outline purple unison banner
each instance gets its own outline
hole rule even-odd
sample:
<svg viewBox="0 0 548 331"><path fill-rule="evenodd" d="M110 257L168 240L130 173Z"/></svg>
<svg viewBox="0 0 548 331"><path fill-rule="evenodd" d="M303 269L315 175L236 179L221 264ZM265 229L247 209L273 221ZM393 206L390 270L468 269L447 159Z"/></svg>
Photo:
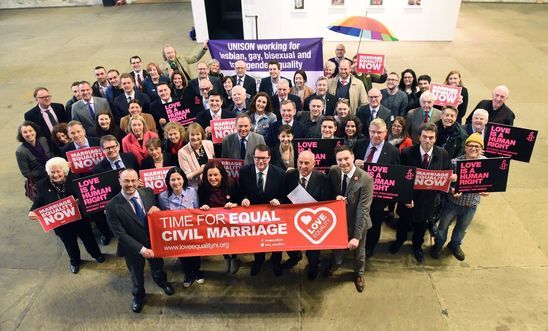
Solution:
<svg viewBox="0 0 548 331"><path fill-rule="evenodd" d="M334 151L335 147L342 145L344 142L344 140L339 138L335 139L308 138L304 139L293 139L293 147L299 154L305 150L309 150L315 154L315 158L316 164L315 169L322 172L327 173L332 165L336 164L335 154Z"/></svg>
<svg viewBox="0 0 548 331"><path fill-rule="evenodd" d="M84 214L89 214L103 211L107 203L117 194L122 190L118 180L118 174L121 170L112 170L106 172L76 179L74 181L77 190L76 190L78 201L83 207Z"/></svg>
<svg viewBox="0 0 548 331"><path fill-rule="evenodd" d="M455 191L464 193L471 192L502 192L506 191L509 170L510 158L506 157L501 157L499 158L491 158L468 160L457 160L456 167L456 172L458 176L457 182L455 182Z"/></svg>
<svg viewBox="0 0 548 331"><path fill-rule="evenodd" d="M225 74L234 74L234 66L236 61L242 60L246 62L248 74L257 79L268 76L268 62L275 60L279 62L281 67L281 75L291 80L294 72L299 69L306 71L308 78L308 83L309 87L314 87L315 82L318 77L323 74L323 61L322 38L302 38L300 39L275 39L253 40L210 40L208 44L212 58L217 59L220 63L221 68Z"/></svg>
<svg viewBox="0 0 548 331"><path fill-rule="evenodd" d="M509 157L514 160L526 162L529 162L535 143L538 132L537 130L528 129L493 123L488 123L486 126L484 140L484 147L485 155L489 157L496 156Z"/></svg>

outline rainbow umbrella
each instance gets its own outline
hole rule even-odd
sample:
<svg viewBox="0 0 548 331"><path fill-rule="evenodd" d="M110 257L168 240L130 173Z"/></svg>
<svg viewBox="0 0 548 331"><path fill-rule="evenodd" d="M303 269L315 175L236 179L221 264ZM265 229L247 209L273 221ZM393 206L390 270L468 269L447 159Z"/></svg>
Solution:
<svg viewBox="0 0 548 331"><path fill-rule="evenodd" d="M372 18L365 16L350 16L342 19L327 27L332 31L353 36L360 37L360 45L362 37L373 40L390 41L398 41L384 24Z"/></svg>

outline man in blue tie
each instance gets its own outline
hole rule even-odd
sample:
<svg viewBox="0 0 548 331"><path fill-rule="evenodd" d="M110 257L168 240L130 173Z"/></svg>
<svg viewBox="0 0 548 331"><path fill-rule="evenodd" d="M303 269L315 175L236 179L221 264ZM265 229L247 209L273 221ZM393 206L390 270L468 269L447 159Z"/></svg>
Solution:
<svg viewBox="0 0 548 331"><path fill-rule="evenodd" d="M142 310L145 296L144 275L145 259L149 264L153 279L166 295L174 294L174 288L167 280L167 276L163 269L164 261L160 258L155 258L154 253L149 247L151 247L148 229L147 214L159 211L155 200L153 191L149 188L139 188L139 180L137 172L132 169L127 169L121 172L119 180L122 191L111 200L106 206L107 220L115 236L118 240L117 255L124 257L131 276L133 297L131 307L133 312L138 313Z"/></svg>

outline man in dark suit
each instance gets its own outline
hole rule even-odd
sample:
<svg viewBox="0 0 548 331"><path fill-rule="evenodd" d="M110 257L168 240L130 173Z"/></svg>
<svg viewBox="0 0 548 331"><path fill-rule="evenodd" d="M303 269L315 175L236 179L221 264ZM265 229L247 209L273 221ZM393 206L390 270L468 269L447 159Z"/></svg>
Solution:
<svg viewBox="0 0 548 331"><path fill-rule="evenodd" d="M129 61L132 68L131 75L132 76L136 86L139 91L143 92L143 88L142 83L147 76L148 78L149 74L142 68L142 61L140 57L136 55L131 57Z"/></svg>
<svg viewBox="0 0 548 331"><path fill-rule="evenodd" d="M515 115L513 112L505 103L508 99L509 93L509 88L503 85L500 85L495 88L492 93L492 99L490 100L486 99L479 102L474 109L485 109L488 113L489 122L503 124L512 126L515 119ZM470 123L472 121L473 113L471 113L466 119L466 123Z"/></svg>
<svg viewBox="0 0 548 331"><path fill-rule="evenodd" d="M281 168L269 164L271 155L269 147L261 143L254 148L254 164L247 165L241 168L239 173L240 183L240 193L242 198L241 205L245 207L258 204L269 204L273 206L278 206L283 199L284 187L284 180L285 172ZM271 256L271 260L274 274L281 277L282 273L281 261L282 257L282 252L273 252ZM254 253L255 260L252 265L251 272L251 277L258 274L265 260L265 253Z"/></svg>
<svg viewBox="0 0 548 331"><path fill-rule="evenodd" d="M285 181L285 195L290 194L299 184L317 201L326 201L332 199L332 194L329 182L324 174L318 171L314 170L315 162L315 156L311 151L307 150L299 154L297 162L297 170L293 169L286 172ZM316 279L318 272L318 266L320 255L320 250L308 250L306 254L308 261L308 268L307 277L310 281ZM301 259L303 255L299 252L288 252L290 258L282 264L283 269L292 267L298 263ZM288 198L285 202L289 203Z"/></svg>
<svg viewBox="0 0 548 331"><path fill-rule="evenodd" d="M252 99L256 93L257 89L256 80L250 76L246 74L247 69L246 64L243 60L239 60L235 62L235 67L234 67L236 74L231 77L234 86L242 86L246 91L247 95L246 99Z"/></svg>
<svg viewBox="0 0 548 331"><path fill-rule="evenodd" d="M120 77L122 88L124 90L124 94L120 95L114 99L114 104L115 108L113 112L116 119L119 122L121 118L129 114L128 108L130 100L137 99L140 103L142 107L142 112L150 114L150 98L146 94L141 92L136 89L134 83L133 78L130 74L124 73Z"/></svg>
<svg viewBox="0 0 548 331"><path fill-rule="evenodd" d="M346 60L350 61L352 60L346 57L345 58L346 49L345 51L345 46L342 44L338 44L335 49L335 57L329 59L327 60L335 64L335 69L332 76L333 77L337 76L339 73L339 65L342 60Z"/></svg>
<svg viewBox="0 0 548 331"><path fill-rule="evenodd" d="M281 105L285 100L289 100L293 101L296 107L296 112L300 112L302 109L302 103L300 97L289 93L290 91L290 86L287 81L281 80L277 86L277 93L271 97L272 105L272 112L280 119L280 111Z"/></svg>
<svg viewBox="0 0 548 331"><path fill-rule="evenodd" d="M288 82L290 89L292 86L291 80L280 75L280 63L274 60L267 63L268 64L269 77L262 78L260 83L259 90L266 93L271 96L275 95L278 83L284 80Z"/></svg>
<svg viewBox="0 0 548 331"><path fill-rule="evenodd" d="M66 145L61 150L66 160L67 158L66 154L67 152L89 147L100 146L100 139L93 137L86 137L86 130L80 122L73 120L68 123L67 128L68 135L73 141ZM101 234L99 239L102 245L108 245L112 237L110 229L103 214L101 213L96 213L89 216L90 220L94 221L97 228ZM91 175L91 173L84 173L79 175L82 177Z"/></svg>
<svg viewBox="0 0 548 331"><path fill-rule="evenodd" d="M369 104L361 106L357 109L356 115L359 119L362 125L362 133L367 136L368 132L369 126L372 120L379 118L383 119L389 128L393 119L391 116L391 110L381 104L382 96L381 91L377 88L371 88L368 92L368 96Z"/></svg>
<svg viewBox="0 0 548 331"><path fill-rule="evenodd" d="M316 92L304 100L303 110L309 110L310 100L318 96L320 97L324 105L322 115L333 115L336 107L337 100L335 96L328 93L328 79L324 77L319 77L316 82Z"/></svg>
<svg viewBox="0 0 548 331"><path fill-rule="evenodd" d="M464 124L464 128L469 136L473 133L479 133L483 137L485 133L485 129L486 125L489 121L489 114L486 109L477 108L472 114L472 122Z"/></svg>
<svg viewBox="0 0 548 331"><path fill-rule="evenodd" d="M133 297L131 308L135 313L141 312L145 295L144 278L145 259L148 260L154 282L168 295L172 295L175 291L167 280L167 276L163 269L164 261L160 258L154 258L154 252L150 249L151 245L148 231L147 214L159 211L155 204L154 192L149 188L138 188L139 180L137 172L132 169L126 169L120 175L119 179L122 191L111 200L106 206L107 221L113 230L114 235L118 240L117 255L124 257L131 276Z"/></svg>
<svg viewBox="0 0 548 331"><path fill-rule="evenodd" d="M324 105L321 97L317 95L314 95L306 99L310 101L308 101L308 106L309 110L304 110L297 113L295 117L298 121L304 125L306 129L306 137L314 137L321 136L321 123L324 117Z"/></svg>
<svg viewBox="0 0 548 331"><path fill-rule="evenodd" d="M199 61L197 64L198 77L189 81L189 85L195 96L199 96L200 94L199 82L202 80L209 80L211 83L214 90L220 93L222 93L224 89L221 81L218 77L212 76L208 74L208 67L206 61Z"/></svg>
<svg viewBox="0 0 548 331"><path fill-rule="evenodd" d="M337 164L330 169L328 176L332 189L337 200L344 200L346 203L346 213L348 229L348 242L347 247L354 252L354 282L358 292L363 292L364 288L365 256L365 243L367 230L372 227L369 211L373 196L373 179L368 173L354 165L354 155L350 147L343 145L336 147L335 152ZM323 275L329 276L342 265L343 260L344 250L333 250L333 259Z"/></svg>
<svg viewBox="0 0 548 331"><path fill-rule="evenodd" d="M370 163L391 164L396 165L400 164L400 154L399 149L395 147L391 144L385 141L387 133L387 124L380 118L376 118L369 124L369 140L358 140L354 146L354 155L356 156L355 165L363 169L365 163ZM367 233L365 249L366 254L366 258L373 256L375 248L379 240L381 232L381 228L384 218L384 210L387 205L385 200L374 198L370 210L370 215L372 223L372 227Z"/></svg>
<svg viewBox="0 0 548 331"><path fill-rule="evenodd" d="M97 80L94 82L92 86L93 96L97 97L106 98L106 89L107 89L109 85L106 69L102 66L96 66L94 69L95 76Z"/></svg>
<svg viewBox="0 0 548 331"><path fill-rule="evenodd" d="M214 119L220 119L235 118L236 114L231 111L222 108L223 101L222 97L220 93L216 91L211 91L208 95L208 100L209 110L204 111L198 114L196 121L198 123L203 127L206 134L206 139L211 139L211 130L210 121Z"/></svg>
<svg viewBox="0 0 548 331"><path fill-rule="evenodd" d="M231 91L232 102L232 106L230 110L237 114L244 113L248 111L250 106L250 100L247 96L247 92L245 88L240 86L234 86Z"/></svg>
<svg viewBox="0 0 548 331"><path fill-rule="evenodd" d="M47 88L43 87L37 87L34 91L33 95L38 104L24 114L24 119L36 123L40 129L40 135L44 136L52 144L52 137L51 133L55 125L59 123L67 122L70 120L66 115L64 106L61 104L51 102L51 96Z"/></svg>
<svg viewBox="0 0 548 331"><path fill-rule="evenodd" d="M280 126L284 125L291 125L293 132L293 138L307 138L307 129L305 125L295 119L296 112L296 108L295 103L291 100L283 100L280 111L281 115L280 114L281 119L273 123L270 127L269 132L266 138L267 144L272 147L276 144Z"/></svg>
<svg viewBox="0 0 548 331"><path fill-rule="evenodd" d="M94 137L97 135L96 130L96 119L99 113L111 113L110 107L106 99L92 96L92 92L91 85L86 81L80 81L79 88L81 99L73 104L71 112L72 119L80 122L84 127L88 135Z"/></svg>
<svg viewBox="0 0 548 331"><path fill-rule="evenodd" d="M122 95L124 92L121 85L120 78L120 72L116 69L111 69L107 71L107 78L109 82L109 85L105 91L106 96L105 97L107 100L111 109L114 109L114 99L120 95Z"/></svg>
<svg viewBox="0 0 548 331"><path fill-rule="evenodd" d="M422 249L422 245L427 227L427 222L432 218L437 201L439 201L439 191L429 190L416 190L413 194L413 199L405 205L405 208L401 208L400 217L397 227L396 241L391 244L389 249L392 254L396 254L407 239L407 233L412 222L413 225L413 234L412 239L414 256L419 263L424 261L424 254ZM434 145L436 140L437 128L434 123L424 123L420 131L420 143L403 150L401 156L401 160L403 165L432 170L447 170L451 169L448 154L443 148Z"/></svg>
<svg viewBox="0 0 548 331"><path fill-rule="evenodd" d="M135 157L132 153L120 153L120 144L117 140L113 135L106 135L100 138L100 145L102 149L103 153L105 157L94 167L93 172L95 174L118 169L133 169L137 171L139 170L139 166L137 161Z"/></svg>
<svg viewBox="0 0 548 331"><path fill-rule="evenodd" d="M413 142L415 144L419 143L419 138L421 133L421 129L424 123L435 123L441 119L441 111L433 107L434 103L434 95L430 91L426 91L421 94L419 101L421 107L410 110L406 115L407 127L409 135Z"/></svg>
<svg viewBox="0 0 548 331"><path fill-rule="evenodd" d="M248 115L244 114L237 115L236 122L237 132L224 137L222 141L222 158L240 159L245 161L246 165L254 164L254 153L255 147L265 143L263 136L259 134L250 131L251 129L251 120Z"/></svg>

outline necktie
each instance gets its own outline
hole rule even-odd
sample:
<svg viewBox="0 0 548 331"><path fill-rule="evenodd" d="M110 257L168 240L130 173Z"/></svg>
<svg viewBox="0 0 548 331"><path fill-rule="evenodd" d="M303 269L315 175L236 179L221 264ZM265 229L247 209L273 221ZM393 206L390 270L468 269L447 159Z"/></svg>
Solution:
<svg viewBox="0 0 548 331"><path fill-rule="evenodd" d="M376 147L374 146L372 146L366 160L366 163L371 163L373 159L374 153L375 155Z"/></svg>
<svg viewBox="0 0 548 331"><path fill-rule="evenodd" d="M426 152L423 156L422 167L423 169L427 169L429 165L429 157L427 153Z"/></svg>
<svg viewBox="0 0 548 331"><path fill-rule="evenodd" d="M371 120L375 119L376 117L377 111L373 110L371 112Z"/></svg>
<svg viewBox="0 0 548 331"><path fill-rule="evenodd" d="M115 163L116 169L120 169L122 168L121 164L121 160L117 160L113 163Z"/></svg>
<svg viewBox="0 0 548 331"><path fill-rule="evenodd" d="M59 123L57 121L55 118L52 113L50 109L47 109L45 112L47 115L51 123L52 128Z"/></svg>
<svg viewBox="0 0 548 331"><path fill-rule="evenodd" d="M348 183L348 177L347 175L343 175L343 178L341 191L341 195L345 196L346 194L347 187Z"/></svg>
<svg viewBox="0 0 548 331"><path fill-rule="evenodd" d="M137 75L137 84L140 91L142 91L142 82L141 75L139 72Z"/></svg>
<svg viewBox="0 0 548 331"><path fill-rule="evenodd" d="M240 141L240 159L245 160L246 151L245 138L242 138Z"/></svg>
<svg viewBox="0 0 548 331"><path fill-rule="evenodd" d="M132 98L133 97L129 96L126 98L128 99L128 103L131 102Z"/></svg>
<svg viewBox="0 0 548 331"><path fill-rule="evenodd" d="M424 123L428 123L429 119L428 113L425 113L424 119Z"/></svg>
<svg viewBox="0 0 548 331"><path fill-rule="evenodd" d="M146 216L142 208L138 202L138 201L137 197L132 197L130 200L135 210L136 215L142 224L143 226L147 227L147 223Z"/></svg>
<svg viewBox="0 0 548 331"><path fill-rule="evenodd" d="M91 118L93 120L95 120L95 113L93 108L91 104L92 103L87 103L87 107Z"/></svg>
<svg viewBox="0 0 548 331"><path fill-rule="evenodd" d="M257 181L258 189L259 193L262 194L264 193L264 188L263 190L264 183L263 174L264 173L260 172L258 174L258 183Z"/></svg>
<svg viewBox="0 0 548 331"><path fill-rule="evenodd" d="M348 83L347 82L346 80L341 80L341 85L344 86Z"/></svg>
<svg viewBox="0 0 548 331"><path fill-rule="evenodd" d="M300 184L304 187L302 188L306 188L306 179L307 178L303 177L302 176Z"/></svg>
<svg viewBox="0 0 548 331"><path fill-rule="evenodd" d="M242 81L241 77L238 77L237 85L241 86L242 85Z"/></svg>

